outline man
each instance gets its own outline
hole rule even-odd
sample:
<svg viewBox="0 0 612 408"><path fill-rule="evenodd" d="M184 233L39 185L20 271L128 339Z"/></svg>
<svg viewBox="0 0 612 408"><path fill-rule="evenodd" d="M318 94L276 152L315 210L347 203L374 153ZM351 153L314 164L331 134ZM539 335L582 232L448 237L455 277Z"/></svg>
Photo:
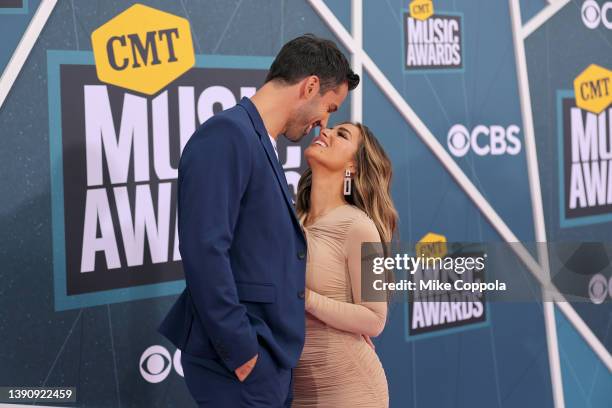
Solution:
<svg viewBox="0 0 612 408"><path fill-rule="evenodd" d="M326 126L330 114L338 109L348 94L359 82L359 77L353 73L346 58L333 42L305 34L285 44L272 64L264 84L251 99L244 98L235 106L214 116L199 127L183 150L178 169L178 191L179 245L186 281L186 288L158 329L182 352L181 360L187 387L200 407L290 407L292 369L297 363L304 344L304 306L306 242L295 214L286 180L276 152L276 141L280 133L296 143L317 126Z"/></svg>

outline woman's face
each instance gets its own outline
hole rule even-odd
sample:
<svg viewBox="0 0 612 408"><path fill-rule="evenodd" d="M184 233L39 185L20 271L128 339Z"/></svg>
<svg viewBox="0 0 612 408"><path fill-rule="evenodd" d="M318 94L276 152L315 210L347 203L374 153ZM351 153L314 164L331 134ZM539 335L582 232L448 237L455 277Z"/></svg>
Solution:
<svg viewBox="0 0 612 408"><path fill-rule="evenodd" d="M361 134L358 127L349 123L344 123L333 127L321 129L320 133L305 150L304 154L308 163L311 168L322 167L332 172L343 172L349 168L353 174L355 170L354 159L361 142Z"/></svg>

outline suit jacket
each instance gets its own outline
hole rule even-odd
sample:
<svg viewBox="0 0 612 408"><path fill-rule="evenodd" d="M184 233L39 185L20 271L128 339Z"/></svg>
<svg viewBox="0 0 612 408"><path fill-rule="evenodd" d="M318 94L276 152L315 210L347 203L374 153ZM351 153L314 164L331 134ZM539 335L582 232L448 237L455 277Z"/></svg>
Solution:
<svg viewBox="0 0 612 408"><path fill-rule="evenodd" d="M296 366L303 347L305 327L304 295L305 281L306 241L294 210L284 172L276 156L261 118L254 104L245 97L236 106L215 115L199 127L184 147L178 169L178 218L179 246L187 286L161 324L158 330L184 353L200 358L221 359L226 368L232 371L253 357L258 351L259 343L264 343L280 367L287 368Z"/></svg>

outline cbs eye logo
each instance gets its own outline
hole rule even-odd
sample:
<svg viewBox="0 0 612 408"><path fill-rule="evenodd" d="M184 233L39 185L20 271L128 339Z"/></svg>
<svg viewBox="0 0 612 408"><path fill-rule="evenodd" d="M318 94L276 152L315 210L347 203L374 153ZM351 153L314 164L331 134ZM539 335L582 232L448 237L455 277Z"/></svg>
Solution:
<svg viewBox="0 0 612 408"><path fill-rule="evenodd" d="M612 299L612 275L609 281L600 273L596 273L598 274L593 275L589 282L588 287L588 292L590 300L595 304L600 304L604 302L609 295Z"/></svg>
<svg viewBox="0 0 612 408"><path fill-rule="evenodd" d="M141 356L139 365L140 373L145 380L150 383L159 383L166 379L174 365L175 371L182 377L184 376L181 361L181 349L176 350L173 357L171 357L167 349L159 345L153 345L146 349Z"/></svg>
<svg viewBox="0 0 612 408"><path fill-rule="evenodd" d="M601 24L608 29L612 29L612 17L609 17L610 11L612 11L612 1L609 1L600 6L595 0L586 0L583 4L581 10L581 16L585 26L590 29L596 29Z"/></svg>
<svg viewBox="0 0 612 408"><path fill-rule="evenodd" d="M470 150L479 156L493 155L493 156L506 154L515 155L519 153L521 149L521 142L517 135L520 131L519 127L515 125L511 125L507 127L496 125L484 126L486 125L477 125L470 132L463 124L455 124L449 131L447 137L447 145L450 152L456 157L464 157Z"/></svg>

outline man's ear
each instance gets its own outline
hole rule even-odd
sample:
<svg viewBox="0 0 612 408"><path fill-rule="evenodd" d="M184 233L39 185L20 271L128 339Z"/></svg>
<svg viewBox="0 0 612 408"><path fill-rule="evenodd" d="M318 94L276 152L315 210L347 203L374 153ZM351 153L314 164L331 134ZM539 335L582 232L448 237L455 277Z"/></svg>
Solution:
<svg viewBox="0 0 612 408"><path fill-rule="evenodd" d="M320 86L320 82L318 76L314 75L310 75L302 80L302 85L300 88L300 96L306 99L310 99L311 98L319 93Z"/></svg>

